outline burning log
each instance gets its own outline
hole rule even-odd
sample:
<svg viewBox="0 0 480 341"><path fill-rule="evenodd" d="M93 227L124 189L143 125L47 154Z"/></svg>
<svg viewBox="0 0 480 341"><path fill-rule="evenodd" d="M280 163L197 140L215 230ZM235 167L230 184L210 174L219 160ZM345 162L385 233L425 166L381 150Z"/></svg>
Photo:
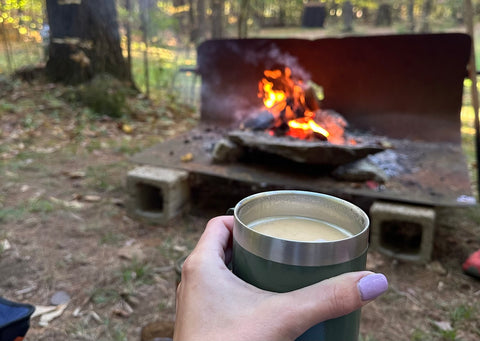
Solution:
<svg viewBox="0 0 480 341"><path fill-rule="evenodd" d="M240 129L245 130L262 131L272 129L274 126L275 119L272 113L266 110L254 114L246 120L240 124Z"/></svg>
<svg viewBox="0 0 480 341"><path fill-rule="evenodd" d="M319 102L313 89L305 85L303 80L293 75L292 70L288 67L281 67L274 69L264 71L264 77L258 82L258 98L262 99L264 106L264 110L260 113L258 118L250 119L245 124L246 127L253 126L255 130L261 130L261 127L268 127L263 130L269 130L272 135L279 136L286 135L302 139L313 139L328 140L329 132L316 121L316 112L320 110ZM265 114L267 111L270 115Z"/></svg>

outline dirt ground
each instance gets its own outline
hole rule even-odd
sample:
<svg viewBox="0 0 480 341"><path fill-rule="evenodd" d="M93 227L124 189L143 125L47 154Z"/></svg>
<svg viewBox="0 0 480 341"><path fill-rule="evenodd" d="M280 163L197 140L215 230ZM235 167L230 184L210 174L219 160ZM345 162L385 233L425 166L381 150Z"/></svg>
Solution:
<svg viewBox="0 0 480 341"><path fill-rule="evenodd" d="M129 104L135 115L122 121L92 117L85 108L62 99L65 89L52 84L16 84L0 97L0 242L0 295L11 300L41 306L50 306L53 295L64 291L70 298L65 310L56 318L44 324L39 317L33 317L26 340L140 340L141 328L151 322L163 321L156 326L163 329L167 338L174 318L176 279L175 262L192 249L209 218L223 211L217 207L192 211L164 226L146 225L127 216L125 206L127 195L125 188L126 173L135 166L129 162L129 155L193 127L197 119L196 113L136 99ZM432 263L420 265L399 261L375 252L369 252L367 268L387 275L390 285L388 292L362 310L361 340L401 341L406 340L480 340L480 281L461 273L461 265L468 255L480 248L480 209L476 206L467 208L438 208L436 234ZM224 193L226 189L221 187L217 192Z"/></svg>

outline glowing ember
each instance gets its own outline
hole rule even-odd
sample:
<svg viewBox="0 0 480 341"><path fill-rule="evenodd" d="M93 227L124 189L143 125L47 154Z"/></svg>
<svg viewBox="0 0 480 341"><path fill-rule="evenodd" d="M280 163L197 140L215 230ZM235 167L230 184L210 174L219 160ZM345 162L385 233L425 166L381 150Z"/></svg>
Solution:
<svg viewBox="0 0 480 341"><path fill-rule="evenodd" d="M285 67L284 69L264 70L264 78L258 83L258 97L262 99L266 110L272 114L274 118L273 130L269 134L276 135L286 135L301 139L313 139L315 138L332 142L343 143L343 131L344 125L340 124L340 129L334 127L335 134L332 137L332 132L324 124L320 123L316 113L316 108L309 108L306 99L305 85L301 79L293 79L291 68Z"/></svg>

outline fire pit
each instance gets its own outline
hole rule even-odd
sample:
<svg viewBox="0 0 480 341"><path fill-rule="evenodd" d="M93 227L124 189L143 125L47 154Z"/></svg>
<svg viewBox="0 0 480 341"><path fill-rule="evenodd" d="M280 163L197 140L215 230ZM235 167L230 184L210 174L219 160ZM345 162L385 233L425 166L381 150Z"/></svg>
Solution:
<svg viewBox="0 0 480 341"><path fill-rule="evenodd" d="M460 119L463 86L470 49L470 37L463 34L431 34L335 38L317 40L275 39L212 40L199 45L197 71L202 78L201 99L201 123L193 130L135 155L132 161L141 164L187 171L190 177L205 176L277 188L307 189L349 198L382 199L433 206L454 206L474 203L469 176L461 146ZM367 161L386 177L358 180L334 176L334 170L339 166L345 167L358 160ZM321 126L336 120L335 128ZM342 119L325 119L326 113ZM289 88L284 84L292 81L296 84ZM220 147L220 157L213 152ZM342 130L340 135L336 135L336 130ZM283 95L276 93L281 88Z"/></svg>

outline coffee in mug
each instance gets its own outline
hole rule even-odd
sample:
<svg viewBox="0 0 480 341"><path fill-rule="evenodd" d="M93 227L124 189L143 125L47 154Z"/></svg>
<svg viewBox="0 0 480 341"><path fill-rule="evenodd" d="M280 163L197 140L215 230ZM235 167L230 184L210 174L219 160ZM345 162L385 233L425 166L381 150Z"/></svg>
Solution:
<svg viewBox="0 0 480 341"><path fill-rule="evenodd" d="M275 217L269 217L257 220L249 224L249 228L253 229L259 233L267 235L275 238L299 241L331 241L343 239L350 237L352 234L346 230L322 220L297 216L277 216Z"/></svg>

